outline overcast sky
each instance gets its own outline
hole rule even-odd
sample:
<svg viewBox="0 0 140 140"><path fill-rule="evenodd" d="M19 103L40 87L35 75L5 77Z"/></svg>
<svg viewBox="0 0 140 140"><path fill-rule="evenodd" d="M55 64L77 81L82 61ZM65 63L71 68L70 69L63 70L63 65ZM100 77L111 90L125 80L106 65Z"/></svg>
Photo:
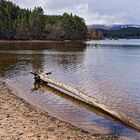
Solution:
<svg viewBox="0 0 140 140"><path fill-rule="evenodd" d="M86 24L106 24L110 25L113 24L140 24L140 0L10 0L17 4L21 7L28 8L32 8L36 6L41 6L44 10L45 14L62 14L65 12L72 13L80 16L84 18L86 22Z"/></svg>

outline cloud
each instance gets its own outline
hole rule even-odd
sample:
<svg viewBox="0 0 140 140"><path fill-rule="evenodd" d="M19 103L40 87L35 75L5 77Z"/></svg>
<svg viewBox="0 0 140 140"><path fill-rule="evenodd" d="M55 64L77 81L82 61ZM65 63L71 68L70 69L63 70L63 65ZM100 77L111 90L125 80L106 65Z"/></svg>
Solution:
<svg viewBox="0 0 140 140"><path fill-rule="evenodd" d="M69 1L63 0L11 0L15 3L22 7L27 8L32 8L36 6L42 6L46 14L51 14L49 15L56 14L62 14L65 12L76 14L80 16L84 17L85 20L87 24L139 24L140 22L139 13L140 1L138 0L85 0L73 0Z"/></svg>
<svg viewBox="0 0 140 140"><path fill-rule="evenodd" d="M40 6L45 7L46 3L47 4L46 0L9 0L23 8L31 8L32 9L36 6Z"/></svg>
<svg viewBox="0 0 140 140"><path fill-rule="evenodd" d="M48 0L47 3L46 8L53 9L57 9L70 8L75 6L83 2L85 0L70 0L72 1L68 0L69 1L63 0Z"/></svg>
<svg viewBox="0 0 140 140"><path fill-rule="evenodd" d="M80 3L82 4L79 4L74 7L75 11L79 12L80 13L84 13L88 11L88 4L84 3Z"/></svg>

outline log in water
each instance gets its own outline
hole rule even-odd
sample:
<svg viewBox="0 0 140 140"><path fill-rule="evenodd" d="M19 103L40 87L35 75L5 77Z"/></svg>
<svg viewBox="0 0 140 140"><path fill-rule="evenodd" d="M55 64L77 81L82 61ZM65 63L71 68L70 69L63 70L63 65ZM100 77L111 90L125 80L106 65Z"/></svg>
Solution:
<svg viewBox="0 0 140 140"><path fill-rule="evenodd" d="M85 94L81 91L77 89L70 86L71 85L64 84L54 79L49 77L48 74L52 74L50 73L44 73L41 72L37 73L31 73L35 75L35 79L41 80L48 83L63 89L70 92L75 95L79 97L85 102L95 107L100 109L108 114L113 117L120 121L126 125L138 131L139 133L140 131L140 122L138 122L134 120L129 118L123 113L116 111L112 108L109 106L105 104L101 101L93 97L90 97Z"/></svg>

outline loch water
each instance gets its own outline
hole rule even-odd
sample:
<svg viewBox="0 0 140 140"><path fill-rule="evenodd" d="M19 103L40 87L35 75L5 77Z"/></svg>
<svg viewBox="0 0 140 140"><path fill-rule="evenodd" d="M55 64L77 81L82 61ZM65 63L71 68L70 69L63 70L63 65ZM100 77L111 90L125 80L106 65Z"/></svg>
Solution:
<svg viewBox="0 0 140 140"><path fill-rule="evenodd" d="M105 103L112 106L113 108L126 114L130 117L140 122L140 40L123 40L112 40L96 41L55 43L49 42L51 43L40 42L36 43L30 42L14 42L10 43L8 42L0 43L0 78L2 79L14 89L18 91L18 96L19 96L31 104L45 111L61 120L68 122L79 128L81 128L93 134L106 134L115 135L116 138L123 137L135 139L139 139L140 134L116 121L90 106L87 105L65 94L65 91L55 90L52 86L46 85L41 85L34 83L34 77L29 73L41 70L47 72L52 71L51 77L68 84L79 89L89 96L94 97L101 100Z"/></svg>

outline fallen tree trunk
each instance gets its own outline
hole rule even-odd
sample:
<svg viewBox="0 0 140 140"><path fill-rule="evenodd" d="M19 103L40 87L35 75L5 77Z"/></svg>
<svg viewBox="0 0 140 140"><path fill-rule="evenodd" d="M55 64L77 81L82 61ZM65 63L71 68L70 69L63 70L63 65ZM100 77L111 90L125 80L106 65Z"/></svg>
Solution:
<svg viewBox="0 0 140 140"><path fill-rule="evenodd" d="M43 73L31 73L35 75L35 79L41 80L48 83L63 89L70 92L75 95L81 98L85 102L95 107L100 109L108 114L113 117L120 121L126 125L140 132L140 123L127 117L126 115L120 112L116 111L109 106L104 104L104 103L97 99L92 97L92 98L88 96L82 92L77 89L70 86L71 85L64 84L60 82L57 81L57 80L50 78L47 74Z"/></svg>

